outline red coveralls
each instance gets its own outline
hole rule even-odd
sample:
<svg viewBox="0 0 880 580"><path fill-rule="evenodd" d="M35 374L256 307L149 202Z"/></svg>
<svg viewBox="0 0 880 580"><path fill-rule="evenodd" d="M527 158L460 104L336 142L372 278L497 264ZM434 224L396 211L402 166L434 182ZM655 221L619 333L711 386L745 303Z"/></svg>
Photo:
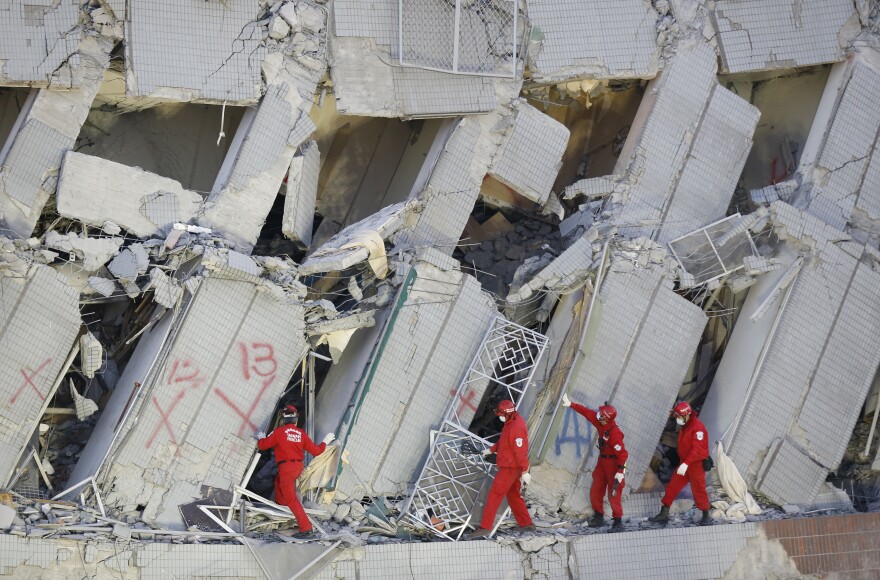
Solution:
<svg viewBox="0 0 880 580"><path fill-rule="evenodd" d="M284 425L277 428L266 437L258 440L258 446L260 450L267 450L274 447L274 455L278 470L275 480L275 498L277 503L289 507L296 519L300 532L307 532L313 528L296 493L296 481L304 468L302 460L306 451L315 456L321 455L326 448L326 444L315 445L303 430L293 425Z"/></svg>
<svg viewBox="0 0 880 580"><path fill-rule="evenodd" d="M677 496L687 483L690 483L696 506L703 511L708 511L710 507L705 481L705 474L702 462L709 456L708 435L705 427L694 411L689 420L681 429L678 436L678 451L680 462L689 465L684 476L674 473L666 488L665 494L662 500L663 505L670 507Z"/></svg>
<svg viewBox="0 0 880 580"><path fill-rule="evenodd" d="M529 469L528 448L528 435L526 423L518 413L512 413L505 423L498 442L489 449L497 454L496 463L498 470L487 497L480 528L492 530L495 516L503 498L506 497L517 523L521 527L532 525L532 521L525 503L520 493L520 476Z"/></svg>
<svg viewBox="0 0 880 580"><path fill-rule="evenodd" d="M576 403L572 403L571 408L584 417L597 429L600 455L592 475L593 479L590 491L591 506L595 513L604 515L603 497L607 494L612 510L612 517L621 518L623 514L622 505L622 493L626 480L622 480L616 494L612 496L616 472L624 473L628 454L623 441L625 436L614 421L603 426L597 419L597 411Z"/></svg>

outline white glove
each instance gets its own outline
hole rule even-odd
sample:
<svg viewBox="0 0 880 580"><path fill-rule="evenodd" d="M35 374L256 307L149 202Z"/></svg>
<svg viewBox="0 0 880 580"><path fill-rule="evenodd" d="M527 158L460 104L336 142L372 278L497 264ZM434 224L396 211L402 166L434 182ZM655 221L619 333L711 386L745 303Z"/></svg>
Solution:
<svg viewBox="0 0 880 580"><path fill-rule="evenodd" d="M485 448L485 449L481 451L481 455L484 457L488 457L492 452L490 448Z"/></svg>
<svg viewBox="0 0 880 580"><path fill-rule="evenodd" d="M622 482L624 478L624 474L619 472L615 474L614 478L618 483Z"/></svg>
<svg viewBox="0 0 880 580"><path fill-rule="evenodd" d="M520 480L523 485L527 486L530 484L531 480L531 474L527 471L522 473Z"/></svg>
<svg viewBox="0 0 880 580"><path fill-rule="evenodd" d="M260 431L256 433L256 437L258 440L262 439L266 437L266 433L262 431Z"/></svg>
<svg viewBox="0 0 880 580"><path fill-rule="evenodd" d="M686 473L688 468L688 464L682 463L678 468L676 473L681 476L684 476Z"/></svg>
<svg viewBox="0 0 880 580"><path fill-rule="evenodd" d="M569 407L571 406L571 402L567 395L568 394L563 393L561 405L564 407Z"/></svg>
<svg viewBox="0 0 880 580"><path fill-rule="evenodd" d="M331 432L326 435L323 440L323 443L328 445L335 440L335 434Z"/></svg>

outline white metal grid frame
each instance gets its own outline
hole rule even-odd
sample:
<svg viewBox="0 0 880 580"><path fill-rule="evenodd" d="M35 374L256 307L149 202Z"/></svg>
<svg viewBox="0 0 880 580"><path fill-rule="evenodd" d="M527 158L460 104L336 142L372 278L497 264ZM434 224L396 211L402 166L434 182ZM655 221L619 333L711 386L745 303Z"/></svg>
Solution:
<svg viewBox="0 0 880 580"><path fill-rule="evenodd" d="M550 341L545 336L509 321L499 315L494 320L458 389L441 426L431 446L428 458L416 482L413 492L402 511L404 518L408 523L454 541L459 539L469 525L472 512L491 475L495 473L496 467L472 452L489 446L490 442L472 433L464 422L458 402L473 386L489 384L483 394L491 392L500 386L506 389L508 397L518 407L524 393L531 383L539 361Z"/></svg>
<svg viewBox="0 0 880 580"><path fill-rule="evenodd" d="M670 250L683 269L694 277L696 284L703 284L727 275L744 267L743 258L748 255L759 255L747 228L736 231L741 215L736 213L668 242Z"/></svg>
<svg viewBox="0 0 880 580"><path fill-rule="evenodd" d="M520 25L517 0L398 0L398 57L400 65L456 74L516 78L522 54L518 49L526 39L527 25L520 39L518 32Z"/></svg>

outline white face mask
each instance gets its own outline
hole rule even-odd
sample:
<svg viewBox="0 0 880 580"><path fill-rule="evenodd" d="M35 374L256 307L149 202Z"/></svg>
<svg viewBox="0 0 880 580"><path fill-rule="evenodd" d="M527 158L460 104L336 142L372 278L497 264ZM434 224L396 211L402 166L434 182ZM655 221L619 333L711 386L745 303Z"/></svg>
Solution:
<svg viewBox="0 0 880 580"><path fill-rule="evenodd" d="M680 426L686 425L685 424L686 422L684 418L679 416L680 417L676 417L676 423Z"/></svg>
<svg viewBox="0 0 880 580"><path fill-rule="evenodd" d="M506 422L506 417L504 416L499 416L499 419L502 423Z"/></svg>

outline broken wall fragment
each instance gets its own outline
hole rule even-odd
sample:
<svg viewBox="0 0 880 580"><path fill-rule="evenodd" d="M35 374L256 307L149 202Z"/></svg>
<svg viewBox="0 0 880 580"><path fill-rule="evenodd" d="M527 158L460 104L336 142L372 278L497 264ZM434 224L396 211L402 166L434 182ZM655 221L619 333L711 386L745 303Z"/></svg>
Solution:
<svg viewBox="0 0 880 580"><path fill-rule="evenodd" d="M618 422L625 435L630 456L627 472L628 488L638 489L647 471L657 442L667 422L668 413L662 410L672 408L707 320L701 309L672 291L672 285L661 267L618 272L612 262L611 270L603 280L589 320L590 327L580 348L584 355L574 366L568 385L571 400L595 408L607 401L618 409ZM533 490L549 505L560 504L566 510L581 511L587 506L591 472L598 452L593 444L595 437L593 428L569 408L561 410L545 444L543 462L534 468Z"/></svg>
<svg viewBox="0 0 880 580"><path fill-rule="evenodd" d="M271 412L307 348L302 305L296 300L266 292L252 282L226 276L222 270L204 278L171 339L171 348L162 353L137 395L134 411L119 432L98 476L106 504L126 514L144 505L143 520L169 528L181 528L178 505L200 496L202 484L227 490L240 481L254 454L253 435L270 427Z"/></svg>
<svg viewBox="0 0 880 580"><path fill-rule="evenodd" d="M614 171L629 182L629 187L614 193L607 208L614 223L620 224L621 234L629 236L648 235L660 243L664 243L710 223L724 216L752 144L752 136L760 114L757 109L721 86L716 79L716 56L709 46L698 44L680 49L657 79L651 82Z"/></svg>
<svg viewBox="0 0 880 580"><path fill-rule="evenodd" d="M42 89L31 93L25 106L20 113L15 129L9 136L5 145L0 150L0 224L22 238L30 237L45 204L56 188L58 171L65 153L73 147L102 81L114 43L110 38L85 36L78 46L82 65L76 69L75 89L64 91Z"/></svg>
<svg viewBox="0 0 880 580"><path fill-rule="evenodd" d="M367 493L398 494L405 491L407 483L415 479L428 447L428 430L438 425L452 400L459 382L497 312L494 301L483 292L475 279L456 270L445 271L423 262L418 262L409 272L399 292L371 362L360 381L353 399L354 409L347 415L339 432L350 455L350 467L343 468L336 483L337 492L349 497ZM476 407L480 400L469 398L461 405ZM362 489L355 474L372 489Z"/></svg>
<svg viewBox="0 0 880 580"><path fill-rule="evenodd" d="M65 365L81 327L77 293L49 267L32 263L25 275L12 275L8 272L0 272L0 341L3 363L0 367L0 395L2 402L0 409L0 482L6 486L27 446L45 407L60 382L59 374L66 371Z"/></svg>
<svg viewBox="0 0 880 580"><path fill-rule="evenodd" d="M70 151L65 156L58 183L57 205L60 215L100 228L108 221L115 223L137 237L143 238L168 234L173 223L186 223L196 215L202 200L198 193L184 189L177 181L156 175L136 167L130 167L95 157Z"/></svg>

